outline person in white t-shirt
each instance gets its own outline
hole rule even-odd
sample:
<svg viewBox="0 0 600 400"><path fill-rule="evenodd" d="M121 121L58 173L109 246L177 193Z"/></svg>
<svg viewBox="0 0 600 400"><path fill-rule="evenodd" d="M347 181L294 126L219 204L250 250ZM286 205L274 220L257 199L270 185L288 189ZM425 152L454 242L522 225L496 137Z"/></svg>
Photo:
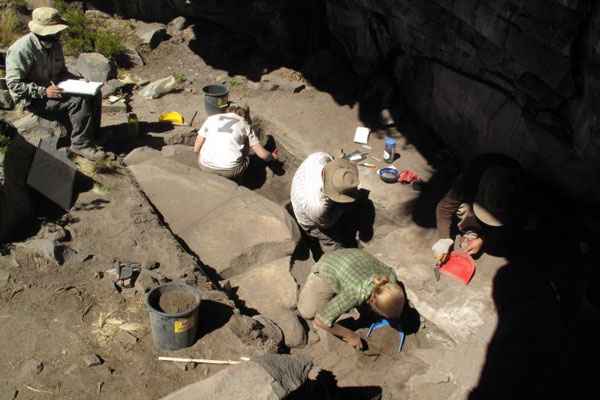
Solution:
<svg viewBox="0 0 600 400"><path fill-rule="evenodd" d="M199 154L199 166L203 171L213 173L234 180L240 178L248 168L249 162L249 153L251 149L259 158L268 163L277 158L276 154L270 152L261 145L250 125L250 117L249 108L234 104L230 104L224 113L209 116L198 131L198 135L194 147L194 151Z"/></svg>
<svg viewBox="0 0 600 400"><path fill-rule="evenodd" d="M358 184L359 185L358 171L355 164L343 158L335 159L329 154L324 152L317 152L308 156L301 164L293 177L291 189L291 203L296 219L301 227L309 236L318 240L322 251L328 252L344 246L346 232L341 232L343 225L338 222L347 209L359 196Z"/></svg>

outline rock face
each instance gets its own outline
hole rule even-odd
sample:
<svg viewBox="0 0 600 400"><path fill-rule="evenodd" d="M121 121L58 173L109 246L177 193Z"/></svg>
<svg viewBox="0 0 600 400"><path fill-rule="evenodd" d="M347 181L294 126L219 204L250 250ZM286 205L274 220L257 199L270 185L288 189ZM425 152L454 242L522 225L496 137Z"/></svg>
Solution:
<svg viewBox="0 0 600 400"><path fill-rule="evenodd" d="M486 0L474 2L470 0L416 2L407 0L360 0L291 2L255 0L240 7L236 2L202 3L177 0L167 3L148 0L137 0L118 7L127 16L166 22L178 16L207 19L234 32L248 34L272 59L289 59L293 55L323 55L322 42L329 41L336 43L335 53L341 53L359 79L368 85L376 78L386 82L385 91L395 90L398 98L430 127L466 162L482 152L496 152L514 156L539 177L555 184L569 194L588 201L600 201L597 171L600 164L600 125L596 104L600 88L597 64L600 60L597 43L600 38L600 4L591 0L566 1L558 0ZM332 36L323 41L327 31ZM230 18L241 14L245 18Z"/></svg>
<svg viewBox="0 0 600 400"><path fill-rule="evenodd" d="M163 216L173 232L186 242L205 264L212 268L225 279L246 271L251 266L272 261L292 254L301 236L295 222L283 208L253 192L219 176L205 173L196 168L188 167L172 159L157 157L129 167L142 189Z"/></svg>

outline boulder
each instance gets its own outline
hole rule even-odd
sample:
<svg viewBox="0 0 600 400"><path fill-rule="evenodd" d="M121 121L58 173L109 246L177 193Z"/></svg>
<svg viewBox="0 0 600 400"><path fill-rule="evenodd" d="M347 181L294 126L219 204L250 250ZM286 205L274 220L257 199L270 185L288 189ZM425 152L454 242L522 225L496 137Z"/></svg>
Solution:
<svg viewBox="0 0 600 400"><path fill-rule="evenodd" d="M91 81L106 82L116 76L116 69L113 63L100 53L83 53L78 56L76 68L79 74L84 78Z"/></svg>
<svg viewBox="0 0 600 400"><path fill-rule="evenodd" d="M286 355L270 354L255 358L247 362L229 367L206 379L189 385L173 393L162 398L162 400L195 400L200 399L223 400L282 400L305 383L313 364L307 360Z"/></svg>
<svg viewBox="0 0 600 400"><path fill-rule="evenodd" d="M55 7L55 1L53 0L25 0L25 4L28 10L34 10L35 8L42 7Z"/></svg>
<svg viewBox="0 0 600 400"><path fill-rule="evenodd" d="M170 36L174 36L178 34L182 31L188 26L188 22L186 18L182 16L179 16L172 20L167 26L167 32Z"/></svg>
<svg viewBox="0 0 600 400"><path fill-rule="evenodd" d="M129 153L124 159L124 163L128 166L130 166L141 163L150 159L157 157L161 155L160 151L157 150L150 147L145 146L136 148Z"/></svg>
<svg viewBox="0 0 600 400"><path fill-rule="evenodd" d="M28 142L37 147L41 139L54 136L59 137L65 135L67 131L63 125L57 121L53 121L45 119L37 115L30 113L26 113L26 115L19 119L14 121L13 125L23 137Z"/></svg>
<svg viewBox="0 0 600 400"><path fill-rule="evenodd" d="M252 266L290 256L300 238L300 234L296 223L283 208L261 196L226 179L213 174L205 173L196 168L188 167L169 158L159 157L129 167L144 193L159 211L170 228L181 239L199 256L203 263L214 269L224 279L246 271Z"/></svg>
<svg viewBox="0 0 600 400"><path fill-rule="evenodd" d="M118 90L126 86L127 84L117 79L111 79L105 83L101 88L102 97L105 98L113 94Z"/></svg>
<svg viewBox="0 0 600 400"><path fill-rule="evenodd" d="M156 48L163 40L167 39L167 29L166 25L159 23L148 23L138 22L135 32L137 36L142 42L144 44L148 45L152 49Z"/></svg>
<svg viewBox="0 0 600 400"><path fill-rule="evenodd" d="M103 12L99 10L91 9L93 10L86 10L85 13L86 17L96 19L109 19L113 17L110 14Z"/></svg>
<svg viewBox="0 0 600 400"><path fill-rule="evenodd" d="M285 342L288 347L297 347L306 343L306 336L303 328L296 315L295 311L297 300L297 285L290 272L290 259L286 257L254 268L248 272L232 277L229 281L237 297L246 308L254 310L275 322L283 332Z"/></svg>
<svg viewBox="0 0 600 400"><path fill-rule="evenodd" d="M137 66L141 66L145 65L144 60L140 54L135 48L131 46L125 45L124 52L116 56L116 61L119 66L125 68L132 68Z"/></svg>
<svg viewBox="0 0 600 400"><path fill-rule="evenodd" d="M193 147L187 145L179 144L174 145L169 145L163 146L161 150L161 154L165 157L170 158L187 166L194 168L198 166L198 155L193 151Z"/></svg>

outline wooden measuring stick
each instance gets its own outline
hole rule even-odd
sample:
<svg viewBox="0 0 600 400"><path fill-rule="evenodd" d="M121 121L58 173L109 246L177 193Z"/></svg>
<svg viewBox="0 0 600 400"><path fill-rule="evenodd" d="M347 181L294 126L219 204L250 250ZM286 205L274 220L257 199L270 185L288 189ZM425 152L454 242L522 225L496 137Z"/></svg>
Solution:
<svg viewBox="0 0 600 400"><path fill-rule="evenodd" d="M158 357L159 360L164 361L183 362L187 363L190 362L195 363L210 364L233 365L239 364L243 361L250 361L248 357L239 357L242 361L222 360L198 359L187 358L169 357Z"/></svg>

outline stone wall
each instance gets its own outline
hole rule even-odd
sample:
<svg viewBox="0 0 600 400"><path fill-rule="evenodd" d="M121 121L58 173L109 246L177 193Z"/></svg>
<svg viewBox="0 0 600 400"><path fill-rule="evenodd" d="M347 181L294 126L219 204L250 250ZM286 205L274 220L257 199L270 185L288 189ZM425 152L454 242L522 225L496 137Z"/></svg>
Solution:
<svg viewBox="0 0 600 400"><path fill-rule="evenodd" d="M297 63L300 67L312 52L330 46L341 52L360 82L367 82L375 76L385 75L384 81L395 83L396 94L450 146L465 162L477 154L488 151L506 153L518 159L540 177L556 183L571 195L596 201L600 200L600 187L597 174L600 163L600 122L596 105L600 86L600 6L592 0L338 0L301 2L254 0L240 4L235 1L203 2L191 0L174 0L166 1L137 0L117 3L116 12L131 17L166 21L178 15L210 21L254 40L256 47L272 58L269 62Z"/></svg>

